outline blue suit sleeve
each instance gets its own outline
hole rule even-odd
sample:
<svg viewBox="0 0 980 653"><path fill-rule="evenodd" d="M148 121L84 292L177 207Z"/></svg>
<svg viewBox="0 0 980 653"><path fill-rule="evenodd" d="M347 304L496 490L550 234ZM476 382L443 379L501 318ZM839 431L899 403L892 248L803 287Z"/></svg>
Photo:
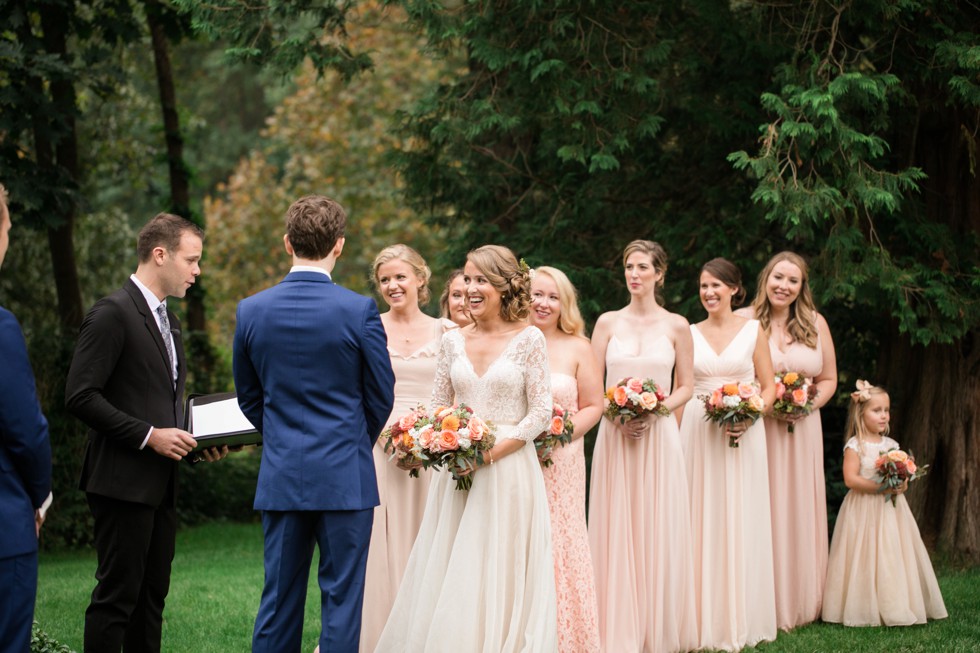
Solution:
<svg viewBox="0 0 980 653"><path fill-rule="evenodd" d="M34 508L39 508L51 490L52 458L47 422L41 411L37 396L34 376L28 357L25 341L17 320L9 311L0 308L0 361L4 361L4 370L0 377L0 444L23 482Z"/></svg>
<svg viewBox="0 0 980 653"><path fill-rule="evenodd" d="M394 377L387 348L387 338L376 305L370 300L364 314L365 318L362 330L362 378L365 416L369 434L372 444L377 440L391 412L394 402Z"/></svg>
<svg viewBox="0 0 980 653"><path fill-rule="evenodd" d="M249 326L245 323L242 303L239 303L236 315L236 327L233 344L233 373L238 403L243 413L259 433L263 433L263 421L264 395L261 383L253 362L249 354L248 333Z"/></svg>

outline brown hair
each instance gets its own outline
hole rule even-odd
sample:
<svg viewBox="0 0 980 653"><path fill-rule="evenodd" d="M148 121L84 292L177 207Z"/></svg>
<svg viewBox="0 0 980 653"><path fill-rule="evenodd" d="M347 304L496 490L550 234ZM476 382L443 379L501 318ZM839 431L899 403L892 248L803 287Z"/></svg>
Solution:
<svg viewBox="0 0 980 653"><path fill-rule="evenodd" d="M659 303L663 303L662 291L657 294L657 288L663 288L668 266L668 258L665 250L659 243L652 241L639 239L630 242L624 249L622 260L624 268L630 255L637 252L641 252L650 256L654 269L662 273L661 279L656 284L654 290L655 298Z"/></svg>
<svg viewBox="0 0 980 653"><path fill-rule="evenodd" d="M799 295L789 307L789 317L785 328L794 341L802 343L812 349L816 348L818 331L816 324L817 313L808 281L809 274L806 262L800 255L789 251L783 251L772 257L759 275L756 295L752 303L755 315L766 333L770 335L771 319L771 306L766 289L769 277L777 264L784 261L792 264L799 268L802 276Z"/></svg>
<svg viewBox="0 0 980 653"><path fill-rule="evenodd" d="M458 268L451 272L446 282L439 300L440 312L440 316L444 318L450 318L449 299L451 286L454 280L463 275L463 270Z"/></svg>
<svg viewBox="0 0 980 653"><path fill-rule="evenodd" d="M529 271L526 266L521 264L510 249L499 245L486 245L468 252L467 260L475 265L487 278L493 287L501 293L501 316L505 321L512 322L525 320L530 314Z"/></svg>
<svg viewBox="0 0 980 653"><path fill-rule="evenodd" d="M412 269L417 279L423 282L418 291L418 305L426 305L430 298L430 291L428 285L431 275L431 271L422 256L415 249L403 244L396 244L385 248L375 257L373 264L374 282L380 293L380 283L378 273L380 267L389 262L396 259L406 262Z"/></svg>
<svg viewBox="0 0 980 653"><path fill-rule="evenodd" d="M711 260L704 264L701 269L701 273L707 272L726 285L736 290L731 299L731 307L737 307L742 304L746 296L746 292L742 282L741 274L739 268L733 263L724 258L719 257Z"/></svg>
<svg viewBox="0 0 980 653"><path fill-rule="evenodd" d="M175 253L179 248L182 236L185 232L189 232L204 240L204 232L199 226L182 217L167 213L160 213L146 223L140 231L137 238L137 251L139 262L144 263L151 259L153 250L158 247L162 247L170 253Z"/></svg>
<svg viewBox="0 0 980 653"><path fill-rule="evenodd" d="M539 274L544 274L553 279L558 290L560 306L560 312L558 327L567 334L585 337L585 324L577 303L577 294L574 286L565 274L559 269L548 266L542 266L532 270L531 278Z"/></svg>
<svg viewBox="0 0 980 653"><path fill-rule="evenodd" d="M339 203L329 197L316 195L309 195L296 200L286 212L286 229L290 244L298 258L310 260L321 260L327 257L338 241L344 234L347 218L345 211Z"/></svg>

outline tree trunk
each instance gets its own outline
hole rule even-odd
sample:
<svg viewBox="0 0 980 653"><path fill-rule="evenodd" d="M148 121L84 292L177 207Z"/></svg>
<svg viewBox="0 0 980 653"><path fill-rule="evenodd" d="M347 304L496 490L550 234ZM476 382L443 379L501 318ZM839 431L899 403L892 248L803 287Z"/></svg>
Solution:
<svg viewBox="0 0 980 653"><path fill-rule="evenodd" d="M882 346L883 359L879 365L880 376L889 392L896 439L907 449L912 449L919 462L931 464L928 477L907 495L924 537L957 559L975 564L980 561L980 330L975 326L951 345L915 345L893 325ZM928 108L919 117L916 133L908 129L908 145L914 162L929 175L922 185L923 206L928 222L946 224L962 242L972 242L980 230L980 179L970 164L972 155L980 146L977 114L936 103L921 103ZM951 252L935 252L937 258L953 257ZM953 265L968 266L970 261L961 261ZM931 96L942 96L939 90L933 89ZM928 90L920 96L930 97Z"/></svg>
<svg viewBox="0 0 980 653"><path fill-rule="evenodd" d="M200 224L201 220L196 220L190 208L190 174L183 156L183 140L180 126L171 61L169 51L169 42L159 12L165 9L161 6L149 6L147 12L147 21L150 32L160 99L166 145L170 184L171 204L170 212ZM202 286L198 283L190 288L187 298L187 328L190 332L203 333L206 327L206 316L204 307Z"/></svg>
<svg viewBox="0 0 980 653"><path fill-rule="evenodd" d="M59 205L56 226L48 226L47 233L57 294L60 323L67 333L75 333L82 322L84 308L82 303L80 285L74 251L73 235L77 203L71 198ZM52 101L63 130L53 147L46 134L50 131L41 123L43 117L34 116L35 147L39 166L52 172L52 177L58 176L56 168L61 168L61 176L68 178L74 187L79 178L79 171L75 114L77 109L75 90L71 78L58 76L51 80L49 87ZM64 6L50 8L40 10L44 50L56 55L68 65L67 47L68 13ZM37 88L41 88L41 80L36 78Z"/></svg>

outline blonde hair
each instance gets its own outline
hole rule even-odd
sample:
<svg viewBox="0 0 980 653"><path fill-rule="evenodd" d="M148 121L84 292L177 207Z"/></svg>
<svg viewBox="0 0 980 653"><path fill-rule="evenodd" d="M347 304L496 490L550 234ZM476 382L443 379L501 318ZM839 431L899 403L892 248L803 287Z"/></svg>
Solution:
<svg viewBox="0 0 980 653"><path fill-rule="evenodd" d="M560 306L560 312L558 327L564 332L570 335L585 337L585 323L577 303L577 293L575 288L564 272L556 268L548 266L541 266L532 271L532 280L535 275L542 274L549 276L555 283L558 291Z"/></svg>
<svg viewBox="0 0 980 653"><path fill-rule="evenodd" d="M450 313L449 302L450 292L453 281L463 275L462 269L458 268L452 271L447 279L439 300L440 313L440 317L444 318L451 319Z"/></svg>
<svg viewBox="0 0 980 653"><path fill-rule="evenodd" d="M475 265L487 278L490 283L501 295L501 306L500 315L507 323L525 320L530 314L529 271L526 265L519 262L513 252L508 248L498 245L486 245L470 251L467 255L467 260Z"/></svg>
<svg viewBox="0 0 980 653"><path fill-rule="evenodd" d="M428 286L431 276L431 271L422 256L415 249L403 244L396 244L385 248L375 257L373 264L373 273L375 286L381 291L378 273L381 266L393 260L401 260L410 265L417 279L423 282L418 291L418 305L426 305L430 298L430 291Z"/></svg>
<svg viewBox="0 0 980 653"><path fill-rule="evenodd" d="M663 304L662 289L664 285L666 274L668 267L668 258L665 249L658 243L653 241L639 239L630 242L625 248L623 253L622 260L623 265L625 268L629 256L637 252L643 253L649 255L654 269L662 273L660 280L655 284L654 291L655 298L658 303ZM656 291L660 288L661 292Z"/></svg>
<svg viewBox="0 0 980 653"><path fill-rule="evenodd" d="M799 295L789 307L789 316L786 326L786 330L794 341L802 343L813 350L817 347L818 331L816 323L817 313L808 281L809 273L806 261L799 255L790 251L784 251L774 255L760 273L758 278L757 293L751 305L757 318L767 335L771 333L771 315L772 309L766 289L768 279L777 264L785 261L799 268L801 272L801 285Z"/></svg>
<svg viewBox="0 0 980 653"><path fill-rule="evenodd" d="M852 393L847 418L844 437L846 442L852 437L856 438L859 445L863 445L865 438L870 435L865 425L863 417L871 397L881 395L888 395L887 391L881 387L872 385L866 381L858 380L857 385L858 390ZM887 426L884 435L888 435L890 430Z"/></svg>

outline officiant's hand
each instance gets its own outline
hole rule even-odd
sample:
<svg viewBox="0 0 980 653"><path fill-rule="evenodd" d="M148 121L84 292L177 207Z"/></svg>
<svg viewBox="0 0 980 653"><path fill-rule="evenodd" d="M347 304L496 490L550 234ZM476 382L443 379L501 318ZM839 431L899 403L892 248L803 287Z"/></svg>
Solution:
<svg viewBox="0 0 980 653"><path fill-rule="evenodd" d="M198 453L208 462L215 462L227 456L229 452L229 447L226 445L219 447L211 447L203 449Z"/></svg>

